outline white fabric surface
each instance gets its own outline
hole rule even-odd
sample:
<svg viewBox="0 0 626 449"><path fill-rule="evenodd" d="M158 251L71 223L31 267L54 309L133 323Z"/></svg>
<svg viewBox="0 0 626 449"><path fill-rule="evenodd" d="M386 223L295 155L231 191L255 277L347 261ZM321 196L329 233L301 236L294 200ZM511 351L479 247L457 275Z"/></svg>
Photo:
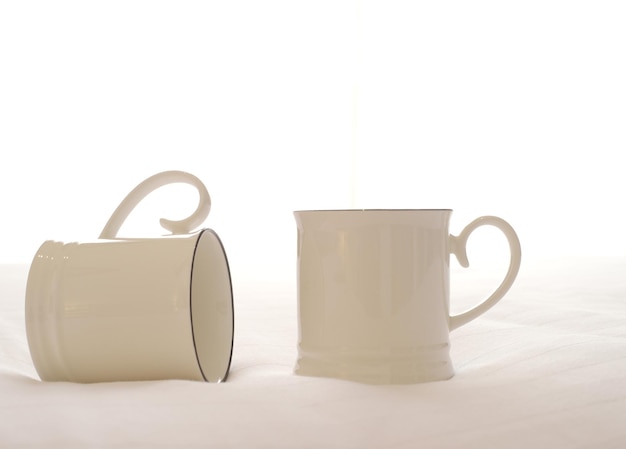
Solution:
<svg viewBox="0 0 626 449"><path fill-rule="evenodd" d="M183 381L144 382L84 385L40 382L32 365L26 341L23 305L27 266L0 266L0 448L38 447L53 448L113 447L326 448L626 448L626 258L583 258L523 263L518 280L507 296L485 315L452 333L452 356L457 375L449 381L399 386L371 386L330 379L300 377L292 374L296 353L297 326L295 282L247 282L234 279L236 336L231 373L227 383L217 384ZM492 275L453 270L452 277L453 307L468 306L497 282Z"/></svg>

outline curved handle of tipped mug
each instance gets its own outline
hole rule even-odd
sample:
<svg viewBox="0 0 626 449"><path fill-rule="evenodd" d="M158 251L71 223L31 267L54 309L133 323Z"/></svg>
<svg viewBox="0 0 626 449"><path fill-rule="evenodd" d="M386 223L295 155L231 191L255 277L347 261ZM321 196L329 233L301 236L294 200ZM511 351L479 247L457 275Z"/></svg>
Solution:
<svg viewBox="0 0 626 449"><path fill-rule="evenodd" d="M185 172L179 171L168 171L159 173L148 178L142 182L130 192L120 204L114 212L103 229L99 237L101 239L110 239L115 238L123 223L131 212L138 204L142 200L151 192L165 185L176 183L185 183L194 186L198 191L200 196L198 206L194 212L188 217L182 220L175 221L162 218L160 220L161 226L174 234L182 234L191 232L191 230L199 226L207 217L209 213L211 205L211 200L208 191L202 182L195 176Z"/></svg>
<svg viewBox="0 0 626 449"><path fill-rule="evenodd" d="M469 264L466 251L466 247L467 241L471 233L480 226L490 225L499 228L504 234L508 240L510 251L510 260L508 272L499 287L484 301L467 311L450 317L450 330L456 329L481 315L497 303L506 293L512 285L519 271L521 260L521 246L517 235L511 226L501 218L492 216L484 216L475 220L465 227L458 237L450 235L450 252L454 254L461 265L467 268Z"/></svg>

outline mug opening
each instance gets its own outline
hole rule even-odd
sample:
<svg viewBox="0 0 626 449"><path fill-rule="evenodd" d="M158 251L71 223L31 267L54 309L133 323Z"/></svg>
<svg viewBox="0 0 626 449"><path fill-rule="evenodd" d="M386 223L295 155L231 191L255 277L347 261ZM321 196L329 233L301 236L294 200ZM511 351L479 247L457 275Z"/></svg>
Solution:
<svg viewBox="0 0 626 449"><path fill-rule="evenodd" d="M226 380L230 367L232 356L234 333L234 311L232 285L228 261L222 244L216 233L208 228L201 231L196 242L191 270L190 305L193 340L197 361L204 380L210 382L222 382Z"/></svg>
<svg viewBox="0 0 626 449"><path fill-rule="evenodd" d="M449 212L453 209L443 208L428 208L420 209L402 208L398 209L394 208L364 208L362 209L321 209L299 210L295 210L294 213L321 212L326 212L330 213L335 212Z"/></svg>

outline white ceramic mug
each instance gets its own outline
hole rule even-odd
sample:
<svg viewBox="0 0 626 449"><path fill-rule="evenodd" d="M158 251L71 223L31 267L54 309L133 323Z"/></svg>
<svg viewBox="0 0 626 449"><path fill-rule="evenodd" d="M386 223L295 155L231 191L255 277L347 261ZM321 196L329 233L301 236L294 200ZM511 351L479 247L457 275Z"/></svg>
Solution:
<svg viewBox="0 0 626 449"><path fill-rule="evenodd" d="M454 375L449 351L450 331L478 317L501 299L511 286L519 270L521 257L520 243L514 229L502 219L490 216L480 217L465 227L458 237L448 233L451 210L324 210L294 212L298 231L298 311L299 327L298 358L294 372L303 375L331 377L369 383L412 383L449 379ZM449 255L454 254L462 265L467 268L466 241L475 228L491 224L501 230L508 240L511 255L508 273L493 294L472 309L458 315L449 316Z"/></svg>
<svg viewBox="0 0 626 449"><path fill-rule="evenodd" d="M211 228L190 232L205 220L210 210L210 198L206 188L198 178L186 172L168 171L150 177L131 191L113 214L97 240L86 242L45 241L37 252L30 267L26 290L26 326L29 348L36 369L41 379L47 381L94 382L172 379L184 379L220 382L226 379L230 365L233 343L233 299L228 261L219 237ZM179 182L194 185L200 194L199 206L192 215L181 221L161 220L161 225L174 234L157 238L117 238L117 232L130 212L147 194L164 185Z"/></svg>

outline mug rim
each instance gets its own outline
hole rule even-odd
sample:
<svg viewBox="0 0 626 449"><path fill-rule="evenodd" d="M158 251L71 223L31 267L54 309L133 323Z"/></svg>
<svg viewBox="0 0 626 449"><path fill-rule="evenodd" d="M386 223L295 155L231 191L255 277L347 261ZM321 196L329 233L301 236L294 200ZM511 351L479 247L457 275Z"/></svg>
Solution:
<svg viewBox="0 0 626 449"><path fill-rule="evenodd" d="M190 272L189 309L192 334L192 338L194 351L200 372L204 381L209 382L221 383L226 381L229 375L233 357L235 324L234 296L230 264L223 244L218 234L212 229L206 228L197 231L197 236L194 246ZM224 267L227 273L227 290L228 302L230 306L230 329L229 348L227 360L224 372L217 380L212 380L214 376L209 376L207 369L206 358L201 355L207 351L199 347L200 345L199 336L200 330L196 328L199 324L197 319L194 323L193 311L194 297L193 292L194 278L198 252L201 241L204 234L210 235L218 245L220 255L223 259Z"/></svg>
<svg viewBox="0 0 626 449"><path fill-rule="evenodd" d="M454 209L444 208L425 208L421 209L401 208L365 208L361 209L321 209L299 210L295 210L294 213L326 212L450 212Z"/></svg>

